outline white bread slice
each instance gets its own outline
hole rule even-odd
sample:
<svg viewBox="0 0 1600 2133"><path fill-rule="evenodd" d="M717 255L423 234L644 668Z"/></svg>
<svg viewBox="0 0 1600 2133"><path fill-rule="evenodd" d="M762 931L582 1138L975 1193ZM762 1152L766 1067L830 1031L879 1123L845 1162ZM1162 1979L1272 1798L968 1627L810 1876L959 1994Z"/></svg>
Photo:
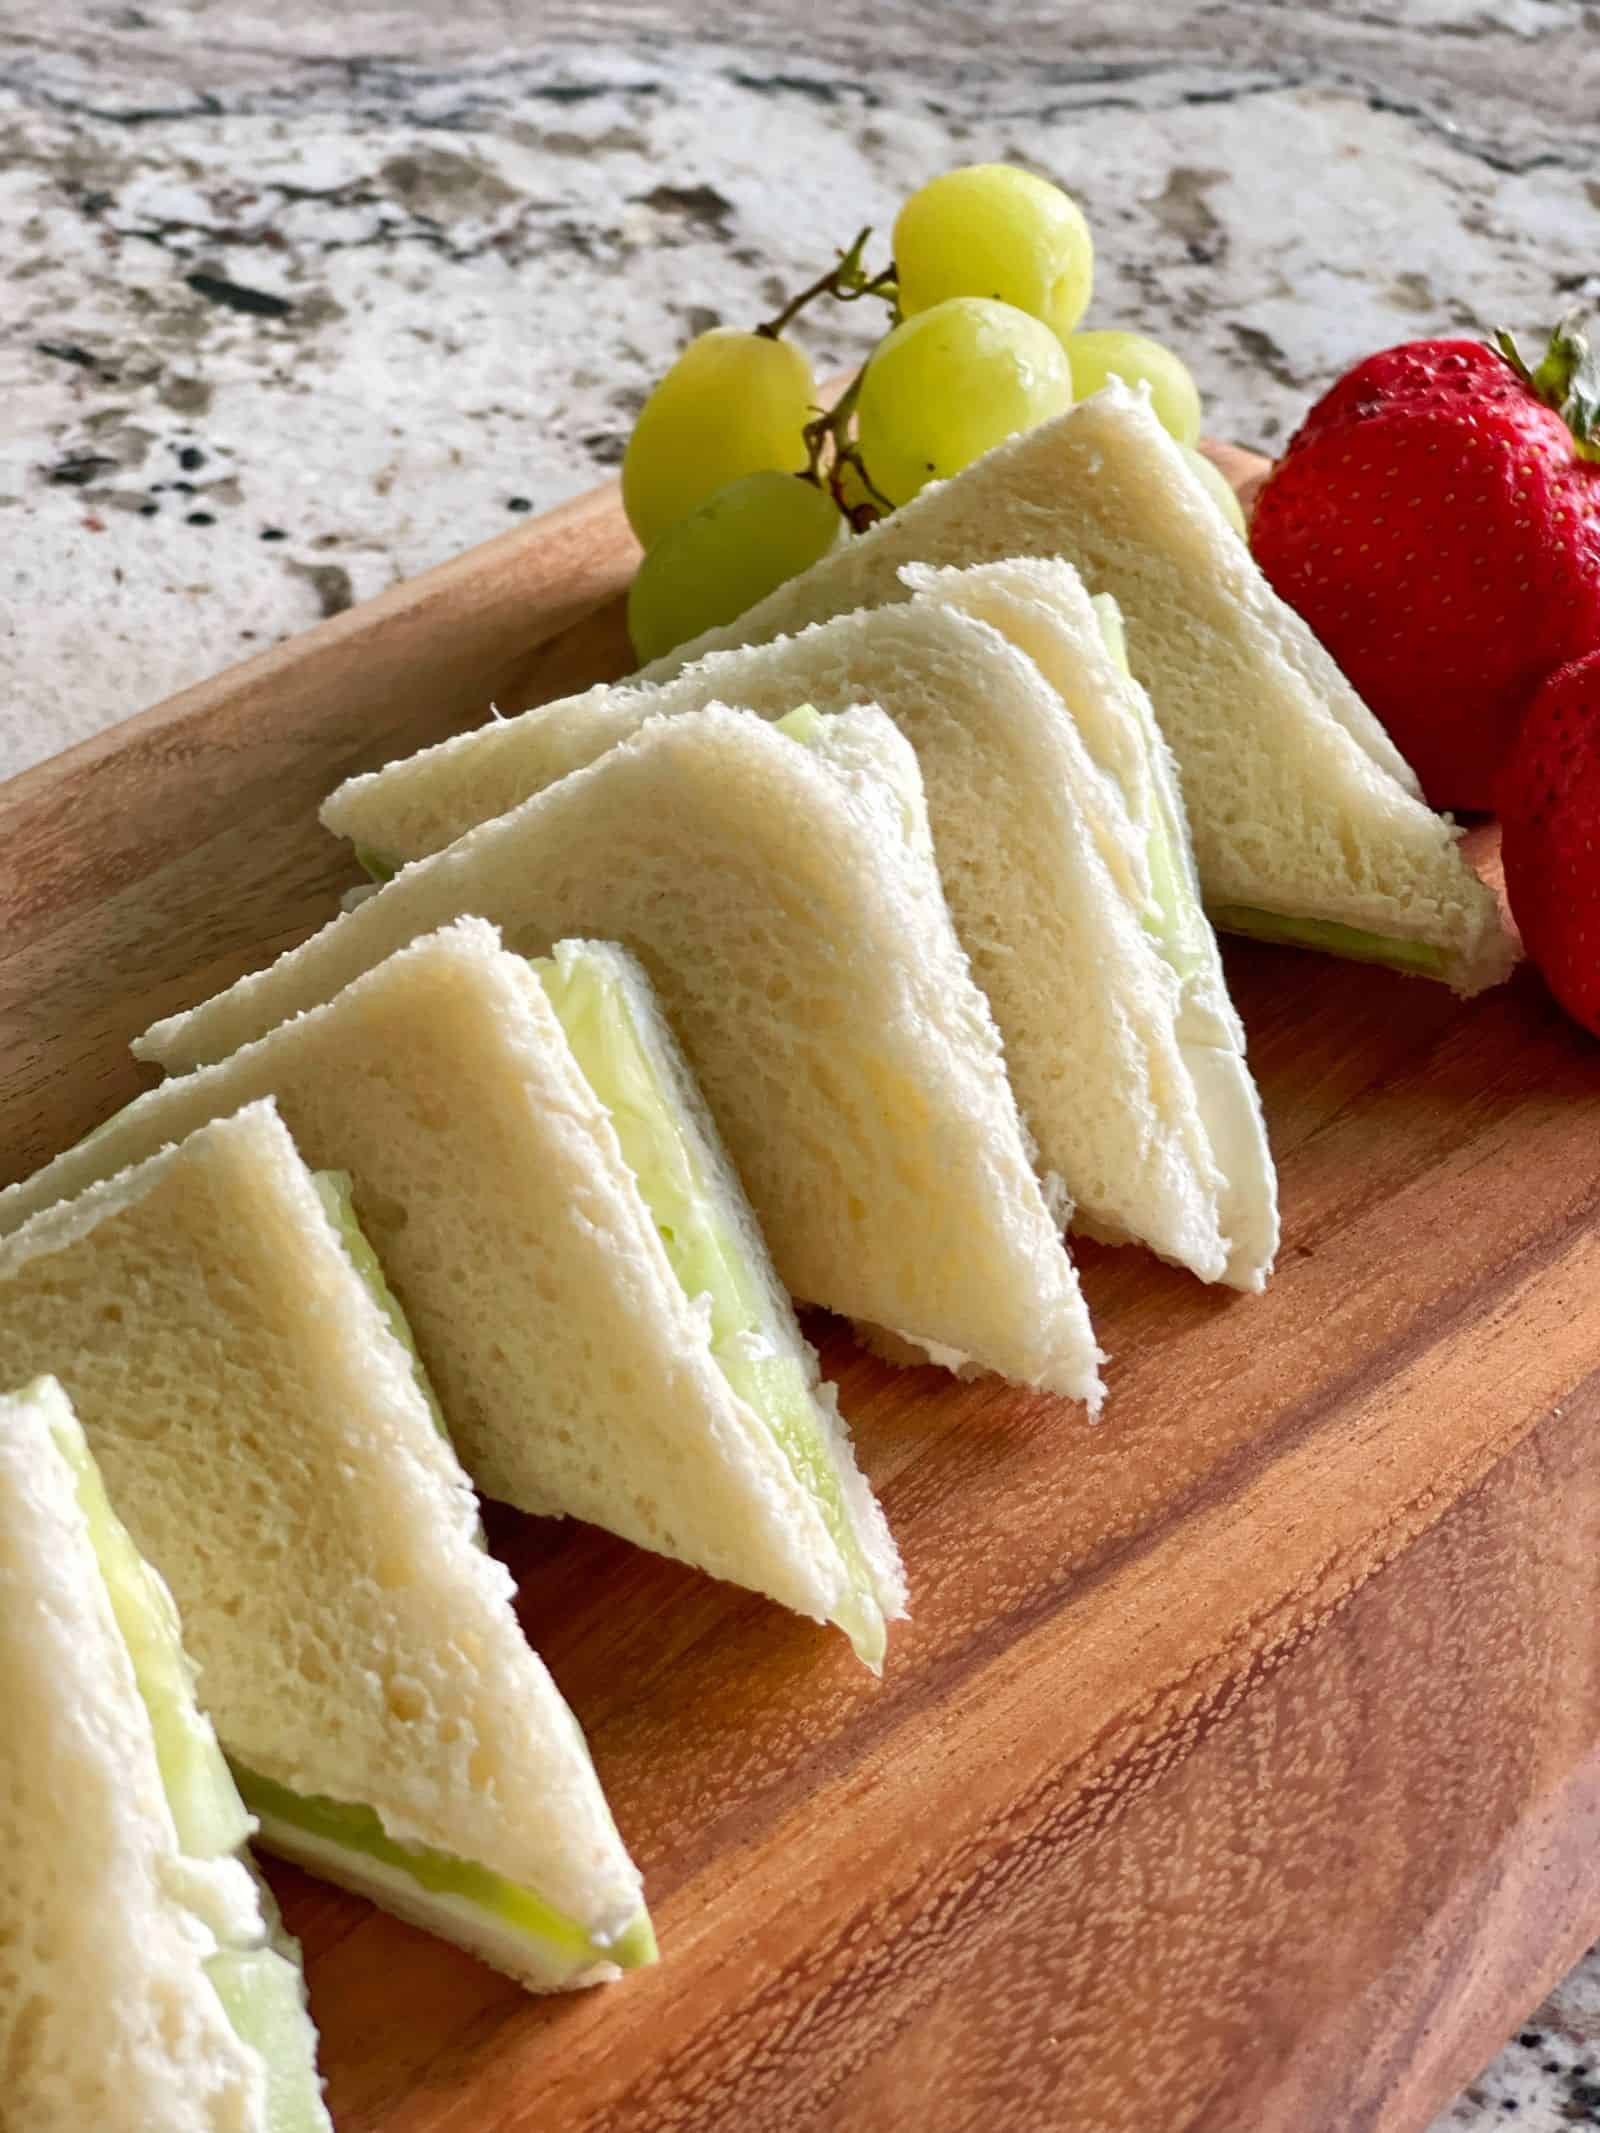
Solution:
<svg viewBox="0 0 1600 2133"><path fill-rule="evenodd" d="M1272 1249L1236 1252L1221 1209L1233 1189L1218 1167L1175 1023L1181 986L1145 923L1152 892L1147 857L1151 745L1130 698L1140 693L1109 658L1088 596L1069 565L1049 563L1056 608L1041 618L1054 663L1047 680L1017 625L1021 601L984 585L1008 565L930 575L910 602L847 614L770 644L713 654L660 685L604 687L474 731L339 789L323 811L328 824L388 858L418 858L544 789L658 716L680 716L720 700L777 720L803 700L826 714L875 700L917 752L942 882L956 929L996 1017L1020 1109L1045 1167L1063 1180L1077 1227L1113 1242L1141 1241L1205 1279L1259 1286Z"/></svg>
<svg viewBox="0 0 1600 2133"><path fill-rule="evenodd" d="M181 1852L145 1707L59 1435L76 1427L61 1387L47 1378L0 1400L0 2057L0 2123L15 2133L269 2133L265 2065L235 2032L205 1968L220 1946L197 1885L199 1868ZM263 1940L267 1929L243 1865L230 1859L234 1887L204 1891L250 1909Z"/></svg>
<svg viewBox="0 0 1600 2133"><path fill-rule="evenodd" d="M540 980L483 919L466 918L399 951L336 996L220 1062L152 1089L33 1177L0 1193L0 1231L269 1094L309 1165L350 1175L356 1214L405 1312L463 1463L483 1492L535 1513L577 1516L753 1589L821 1622L851 1614L852 1597L866 1600L868 1646L881 1651L883 1617L904 1613L904 1581L884 1517L856 1467L847 1431L773 1272L751 1212L637 967L622 951L591 944L565 958L600 963L626 994L673 1100L677 1135L698 1142L692 1157L745 1264L764 1286L767 1333L794 1366L871 1578L867 1595L766 1421L737 1395L715 1357L707 1312L681 1287L608 1111L584 1077Z"/></svg>
<svg viewBox="0 0 1600 2133"><path fill-rule="evenodd" d="M616 938L640 955L703 1089L791 1293L958 1353L985 1368L1097 1404L1101 1390L1086 1309L1030 1161L992 1019L953 931L938 880L920 779L910 747L879 710L859 710L821 721L811 745L738 712L717 706L681 719L656 720L595 764L397 877L297 950L198 1009L154 1027L135 1049L172 1069L222 1057L290 1014L318 1003L421 933L468 911L495 921L518 952L539 952L568 934Z"/></svg>
<svg viewBox="0 0 1600 2133"><path fill-rule="evenodd" d="M1309 921L1312 944L1408 965L1470 994L1505 977L1515 954L1492 895L1460 858L1455 827L1425 807L1412 771L1304 622L1275 594L1140 393L1113 382L1066 414L995 449L951 481L928 488L861 538L847 542L723 629L708 632L640 671L638 682L663 681L712 652L790 635L839 613L907 598L903 564L962 565L1014 556L1058 556L1074 564L1092 593L1111 593L1127 618L1131 661L1177 758L1206 902L1219 926L1277 937L1298 937Z"/></svg>
<svg viewBox="0 0 1600 2133"><path fill-rule="evenodd" d="M305 1857L296 1827L262 1808L272 1788L372 1809L393 1842L470 1862L555 1910L564 1932L510 1934L488 1913L417 1903L434 1926L542 1989L610 1974L612 1953L639 1948L640 1891L570 1711L516 1627L509 1574L480 1545L473 1492L418 1389L412 1363L341 1245L307 1169L270 1103L259 1103L33 1219L0 1245L0 1382L53 1366L71 1396L120 1518L176 1599L213 1721L270 1848ZM318 1868L385 1901L385 1877L354 1851Z"/></svg>
<svg viewBox="0 0 1600 2133"><path fill-rule="evenodd" d="M1130 672L1121 613L1111 595L1088 596L1073 567L1055 558L1018 558L964 569L907 566L915 600L942 599L991 624L1034 661L1065 702L1094 762L1121 798L1143 868L1125 890L1140 910L1154 902L1150 922L1179 987L1173 1032L1221 1185L1217 1214L1229 1248L1223 1280L1246 1291L1260 1291L1274 1262L1279 1240L1277 1181L1258 1090L1247 1064L1245 1032L1230 997L1216 937L1206 915L1177 767L1146 692ZM1108 866L1120 874L1127 839L1110 840L1101 835ZM1094 818L1098 826L1114 818L1108 807Z"/></svg>

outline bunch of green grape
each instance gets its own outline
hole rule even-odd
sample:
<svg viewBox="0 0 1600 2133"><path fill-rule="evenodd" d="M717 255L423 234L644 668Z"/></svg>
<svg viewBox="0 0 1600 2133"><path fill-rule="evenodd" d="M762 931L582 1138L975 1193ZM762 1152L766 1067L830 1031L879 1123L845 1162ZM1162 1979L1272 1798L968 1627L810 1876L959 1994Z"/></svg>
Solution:
<svg viewBox="0 0 1600 2133"><path fill-rule="evenodd" d="M645 551L630 593L627 619L636 654L645 663L740 614L858 528L968 465L1002 440L1056 416L1114 376L1148 386L1154 411L1242 534L1243 524L1232 491L1199 452L1200 396L1183 362L1153 339L1122 330L1078 331L1093 290L1093 238L1079 206L1053 183L1009 165L981 164L948 171L908 198L893 225L893 265L870 277L861 262L868 232L773 322L748 332L718 326L691 342L647 399L621 466L624 510ZM811 300L881 298L892 308L891 326L830 412L822 410L810 360L785 330Z"/></svg>

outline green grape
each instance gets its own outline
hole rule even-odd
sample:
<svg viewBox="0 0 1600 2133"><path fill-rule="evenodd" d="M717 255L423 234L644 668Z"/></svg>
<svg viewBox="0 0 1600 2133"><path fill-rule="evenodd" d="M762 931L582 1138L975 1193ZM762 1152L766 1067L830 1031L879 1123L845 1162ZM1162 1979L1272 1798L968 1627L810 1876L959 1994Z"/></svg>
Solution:
<svg viewBox="0 0 1600 2133"><path fill-rule="evenodd" d="M1247 537L1246 521L1237 494L1214 463L1190 445L1182 444L1180 448L1187 463L1235 531L1243 538Z"/></svg>
<svg viewBox="0 0 1600 2133"><path fill-rule="evenodd" d="M1193 447L1198 441L1201 427L1201 400L1192 376L1178 357L1155 340L1136 333L1109 329L1072 334L1065 342L1076 399L1084 399L1102 387L1112 375L1134 387L1142 381L1149 385L1153 410L1160 422L1179 443Z"/></svg>
<svg viewBox="0 0 1600 2133"><path fill-rule="evenodd" d="M1093 283L1093 244L1087 221L1074 200L1051 182L1006 164L980 164L953 169L923 186L904 203L894 226L893 247L901 313L908 318L956 296L982 296L1009 303L1042 321L1063 338L1075 328L1088 306Z"/></svg>
<svg viewBox="0 0 1600 2133"><path fill-rule="evenodd" d="M748 608L820 558L840 534L844 522L830 495L814 484L787 473L759 471L732 482L671 526L646 552L630 588L627 613L629 633L640 663L649 663L706 630L732 622Z"/></svg>
<svg viewBox="0 0 1600 2133"><path fill-rule="evenodd" d="M865 368L856 409L860 453L873 482L898 506L929 482L954 475L1002 440L1065 411L1072 401L1071 372L1061 342L1044 323L1007 304L984 298L953 298L903 320L878 346Z"/></svg>
<svg viewBox="0 0 1600 2133"><path fill-rule="evenodd" d="M673 524L731 482L758 471L798 472L808 458L802 432L814 410L816 389L810 361L792 341L718 327L701 334L681 354L642 407L626 449L621 472L623 507L640 544L648 548Z"/></svg>

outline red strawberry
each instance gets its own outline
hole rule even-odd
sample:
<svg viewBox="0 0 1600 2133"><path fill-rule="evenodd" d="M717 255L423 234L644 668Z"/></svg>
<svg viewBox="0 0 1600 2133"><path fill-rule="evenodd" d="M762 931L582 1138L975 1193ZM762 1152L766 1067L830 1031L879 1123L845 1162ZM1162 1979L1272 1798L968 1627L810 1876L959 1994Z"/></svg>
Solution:
<svg viewBox="0 0 1600 2133"><path fill-rule="evenodd" d="M1600 1036L1600 649L1559 669L1538 693L1522 725L1500 780L1499 802L1503 819L1503 858L1508 895L1526 949L1562 1005L1579 1023Z"/></svg>
<svg viewBox="0 0 1600 2133"><path fill-rule="evenodd" d="M1529 701L1552 669L1600 644L1600 367L1568 323L1558 328L1538 369L1530 372L1507 335L1497 349L1464 340L1421 341L1382 351L1356 367L1313 408L1258 496L1251 531L1252 551L1276 590L1306 618L1412 762L1433 805L1480 809L1492 806L1494 778Z"/></svg>

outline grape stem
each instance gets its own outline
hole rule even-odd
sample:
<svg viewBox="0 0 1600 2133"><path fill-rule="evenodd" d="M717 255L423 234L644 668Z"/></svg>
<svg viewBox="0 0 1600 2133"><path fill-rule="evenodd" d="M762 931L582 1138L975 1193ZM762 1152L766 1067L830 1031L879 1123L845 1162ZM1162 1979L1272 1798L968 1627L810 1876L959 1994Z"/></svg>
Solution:
<svg viewBox="0 0 1600 2133"><path fill-rule="evenodd" d="M802 431L809 458L802 478L826 487L851 529L859 533L893 509L892 503L874 484L850 429L865 370L863 365L831 407L820 410ZM846 467L853 469L868 497L852 505L845 492L843 478Z"/></svg>
<svg viewBox="0 0 1600 2133"><path fill-rule="evenodd" d="M853 530L860 532L894 507L872 481L850 431L864 372L858 372L831 408L820 409L802 431L809 458L802 478L826 489ZM754 328L757 335L776 340L800 313L820 297L846 302L877 296L889 304L893 321L898 321L898 291L894 262L872 275L867 271L864 255L873 230L865 225L831 267L787 301L774 317ZM851 504L844 489L845 469L852 468L867 495Z"/></svg>
<svg viewBox="0 0 1600 2133"><path fill-rule="evenodd" d="M758 336L775 339L810 304L824 295L841 302L855 301L866 296L882 297L894 310L897 306L897 284L893 261L875 275L868 275L864 263L864 250L872 234L870 226L864 226L834 265L790 299L776 316L754 328Z"/></svg>

